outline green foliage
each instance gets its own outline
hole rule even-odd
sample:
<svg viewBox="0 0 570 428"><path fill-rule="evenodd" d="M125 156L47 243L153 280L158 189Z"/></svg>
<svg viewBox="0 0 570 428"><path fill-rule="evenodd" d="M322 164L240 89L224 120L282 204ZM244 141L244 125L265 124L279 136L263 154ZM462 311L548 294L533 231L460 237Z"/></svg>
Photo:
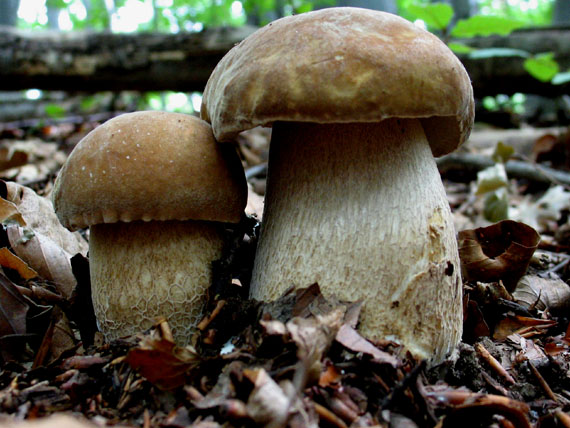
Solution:
<svg viewBox="0 0 570 428"><path fill-rule="evenodd" d="M488 36L494 34L502 35L504 36L509 34L513 31L524 26L523 22L507 18L495 16L490 16L476 15L467 19L459 20L451 32L451 36L459 38L466 38L478 36Z"/></svg>
<svg viewBox="0 0 570 428"><path fill-rule="evenodd" d="M447 44L449 45L448 46L454 53L459 54L468 54L477 50L465 44L457 42L451 42Z"/></svg>
<svg viewBox="0 0 570 428"><path fill-rule="evenodd" d="M66 111L64 107L58 104L49 104L45 106L45 113L46 113L48 117L53 118L55 119L64 117L66 113Z"/></svg>
<svg viewBox="0 0 570 428"><path fill-rule="evenodd" d="M542 53L526 59L524 63L524 68L535 78L543 82L551 81L559 72L559 65L554 59L554 54L550 52L548 53Z"/></svg>
<svg viewBox="0 0 570 428"><path fill-rule="evenodd" d="M508 1L486 0L478 0L479 9L483 15L489 15L500 16L523 22L527 25L532 26L541 26L550 24L552 20L554 0L512 0Z"/></svg>
<svg viewBox="0 0 570 428"><path fill-rule="evenodd" d="M428 27L441 31L446 30L454 14L453 8L449 5L445 3L433 3L431 4L412 4L408 6L408 11L419 19L425 22Z"/></svg>
<svg viewBox="0 0 570 428"><path fill-rule="evenodd" d="M484 217L489 221L495 223L503 220L508 219L509 205L509 200L508 193L505 187L497 190L486 195L484 203L483 212Z"/></svg>

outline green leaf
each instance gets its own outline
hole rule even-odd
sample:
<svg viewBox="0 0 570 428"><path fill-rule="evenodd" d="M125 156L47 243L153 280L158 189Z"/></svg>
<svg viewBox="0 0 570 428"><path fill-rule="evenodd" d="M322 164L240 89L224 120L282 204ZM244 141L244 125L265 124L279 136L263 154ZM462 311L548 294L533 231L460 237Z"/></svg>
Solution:
<svg viewBox="0 0 570 428"><path fill-rule="evenodd" d="M553 79L559 73L559 66L555 59L553 52L539 54L525 60L524 65L525 70L535 78L543 82L547 82Z"/></svg>
<svg viewBox="0 0 570 428"><path fill-rule="evenodd" d="M515 153L514 146L506 145L500 140L495 148L492 158L495 162L506 163L510 157Z"/></svg>
<svg viewBox="0 0 570 428"><path fill-rule="evenodd" d="M64 117L66 112L64 107L58 104L49 104L45 106L45 112L49 117L54 118L59 118Z"/></svg>
<svg viewBox="0 0 570 428"><path fill-rule="evenodd" d="M566 83L570 82L570 71L565 71L567 72L562 72L555 75L552 79L551 83L557 85L565 84Z"/></svg>
<svg viewBox="0 0 570 428"><path fill-rule="evenodd" d="M488 36L493 34L497 34L505 36L509 34L513 31L524 26L523 22L517 20L495 16L490 16L476 15L466 19L459 20L451 32L452 37L465 38L480 36Z"/></svg>
<svg viewBox="0 0 570 428"><path fill-rule="evenodd" d="M476 50L476 49L465 44L456 42L449 42L448 46L454 53L459 54L467 54L472 52Z"/></svg>
<svg viewBox="0 0 570 428"><path fill-rule="evenodd" d="M527 52L519 49L505 48L484 48L475 50L469 54L469 58L474 59L482 59L496 57L518 57L527 58L531 55Z"/></svg>
<svg viewBox="0 0 570 428"><path fill-rule="evenodd" d="M309 12L313 10L313 3L309 2L307 2L296 8L295 11L298 14Z"/></svg>
<svg viewBox="0 0 570 428"><path fill-rule="evenodd" d="M508 218L508 209L509 207L508 194L505 188L501 188L491 193L486 196L484 203L483 214L485 218L489 221L494 222L498 222L504 220Z"/></svg>
<svg viewBox="0 0 570 428"><path fill-rule="evenodd" d="M425 22L427 26L439 30L443 30L447 28L453 16L453 9L450 5L443 3L433 3L429 4L422 4L424 5L414 4L409 6L408 11L419 19Z"/></svg>

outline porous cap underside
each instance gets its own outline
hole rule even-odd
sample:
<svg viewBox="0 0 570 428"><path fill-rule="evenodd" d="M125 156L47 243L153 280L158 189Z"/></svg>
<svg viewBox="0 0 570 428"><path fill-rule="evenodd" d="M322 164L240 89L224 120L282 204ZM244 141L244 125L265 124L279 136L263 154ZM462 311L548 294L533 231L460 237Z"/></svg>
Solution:
<svg viewBox="0 0 570 428"><path fill-rule="evenodd" d="M201 113L202 118L211 123L217 140L232 140L238 132L257 126L268 126L277 121L292 121L326 123L373 122L396 117L421 119L433 153L438 156L452 151L468 137L474 118L473 92L469 77L457 57L434 35L395 15L366 9L338 7L282 18L258 30L232 49L217 65L205 88Z"/></svg>
<svg viewBox="0 0 570 428"><path fill-rule="evenodd" d="M138 220L203 220L225 222L238 222L246 204L247 190L243 168L234 147L216 143L209 124L196 117L184 114L148 111L125 114L112 119L99 126L82 139L74 149L56 179L53 195L54 207L60 221L64 226L72 230L102 223L128 222Z"/></svg>

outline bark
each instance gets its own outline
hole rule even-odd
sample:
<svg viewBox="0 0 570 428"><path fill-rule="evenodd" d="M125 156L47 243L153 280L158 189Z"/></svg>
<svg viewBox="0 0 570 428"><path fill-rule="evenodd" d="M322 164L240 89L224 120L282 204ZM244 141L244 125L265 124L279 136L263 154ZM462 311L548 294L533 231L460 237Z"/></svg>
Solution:
<svg viewBox="0 0 570 428"><path fill-rule="evenodd" d="M159 90L202 91L211 72L217 63L230 48L254 31L251 27L210 29L200 33L162 34L151 33L119 34L79 32L75 33L39 32L30 33L5 29L0 32L0 90L15 90L33 88L74 91L131 90Z"/></svg>
<svg viewBox="0 0 570 428"><path fill-rule="evenodd" d="M71 91L132 90L157 90L202 91L209 76L217 63L229 49L255 30L251 27L238 28L221 28L209 29L197 34L155 34L57 33L46 32L28 33L5 29L0 31L0 90L12 90L32 88L49 89L62 89ZM516 92L533 93L554 96L570 92L570 83L556 86L536 80L525 71L523 65L524 59L517 57L500 57L477 59L461 56L473 82L476 96L493 95L500 93L511 94ZM502 47L525 50L534 53L553 51L562 71L570 68L570 28L518 31L507 37L493 36L462 41L472 46L483 48Z"/></svg>

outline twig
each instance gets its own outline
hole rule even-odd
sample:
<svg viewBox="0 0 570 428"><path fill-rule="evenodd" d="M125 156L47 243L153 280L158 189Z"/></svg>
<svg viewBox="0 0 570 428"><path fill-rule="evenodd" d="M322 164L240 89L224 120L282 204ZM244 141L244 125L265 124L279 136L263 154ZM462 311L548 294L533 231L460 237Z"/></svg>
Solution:
<svg viewBox="0 0 570 428"><path fill-rule="evenodd" d="M528 363L531 370L531 371L536 378L542 388L547 396L551 399L556 402L558 402L558 400L556 396L546 381L530 360L527 360Z"/></svg>
<svg viewBox="0 0 570 428"><path fill-rule="evenodd" d="M320 419L325 421L333 426L340 428L347 428L346 423L339 417L334 413L325 407L315 402L314 405L315 410Z"/></svg>
<svg viewBox="0 0 570 428"><path fill-rule="evenodd" d="M555 412L555 414L558 419L563 426L563 427L568 428L570 428L570 416L567 414L559 410Z"/></svg>
<svg viewBox="0 0 570 428"><path fill-rule="evenodd" d="M480 356L480 357L486 361L493 370L507 382L511 384L515 384L516 382L512 376L508 373L498 360L495 359L489 352L481 343L477 343L474 347L476 351Z"/></svg>

